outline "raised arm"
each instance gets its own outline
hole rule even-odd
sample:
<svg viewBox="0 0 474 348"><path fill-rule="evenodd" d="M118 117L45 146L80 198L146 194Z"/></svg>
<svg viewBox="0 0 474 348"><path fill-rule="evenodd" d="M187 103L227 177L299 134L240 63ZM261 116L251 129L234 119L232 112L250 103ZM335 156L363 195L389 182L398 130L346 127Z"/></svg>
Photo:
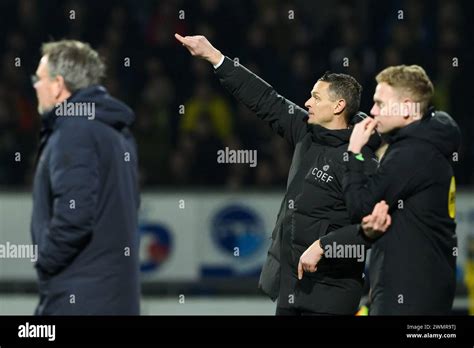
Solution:
<svg viewBox="0 0 474 348"><path fill-rule="evenodd" d="M307 113L306 111L277 93L272 86L243 66L226 57L217 49L203 36L188 36L184 37L178 34L175 34L176 39L186 47L192 55L206 60L213 65L221 83L234 97L256 113L259 118L268 123L273 130L281 136L288 140L293 147L306 131L306 121Z"/></svg>

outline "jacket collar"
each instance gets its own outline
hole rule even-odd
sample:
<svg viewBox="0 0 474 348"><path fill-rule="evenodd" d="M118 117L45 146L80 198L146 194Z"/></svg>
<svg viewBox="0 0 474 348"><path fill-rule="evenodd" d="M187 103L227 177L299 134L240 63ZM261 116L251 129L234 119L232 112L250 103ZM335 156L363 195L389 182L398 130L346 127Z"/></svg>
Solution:
<svg viewBox="0 0 474 348"><path fill-rule="evenodd" d="M311 133L312 141L322 145L334 147L338 147L349 143L350 137L352 133L353 127L345 129L330 130L319 125L313 125L307 124L307 130ZM370 138L368 143L365 145L373 151L379 148L381 144L381 139L378 133L374 133Z"/></svg>
<svg viewBox="0 0 474 348"><path fill-rule="evenodd" d="M334 147L338 147L345 144L349 142L350 137L351 133L351 129L343 129L333 130L325 128L319 125L313 125L307 124L307 130L311 133L312 141L319 144Z"/></svg>
<svg viewBox="0 0 474 348"><path fill-rule="evenodd" d="M416 121L402 128L399 128L394 130L389 133L383 135L383 140L390 144L391 144L405 138L412 133L417 131L417 129L421 123L427 120L428 119L427 114L433 114L435 110L435 108L431 106L423 116L421 120Z"/></svg>

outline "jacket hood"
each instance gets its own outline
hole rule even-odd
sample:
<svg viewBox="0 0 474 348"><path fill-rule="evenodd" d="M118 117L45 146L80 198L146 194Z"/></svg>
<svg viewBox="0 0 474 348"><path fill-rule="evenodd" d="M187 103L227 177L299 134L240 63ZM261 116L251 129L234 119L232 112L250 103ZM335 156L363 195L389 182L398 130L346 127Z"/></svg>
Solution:
<svg viewBox="0 0 474 348"><path fill-rule="evenodd" d="M398 130L388 136L386 141L393 143L404 139L411 138L419 139L429 143L436 147L445 157L451 157L454 152L458 151L461 141L461 132L457 124L450 115L443 111L435 111L432 107L423 118L423 119Z"/></svg>
<svg viewBox="0 0 474 348"><path fill-rule="evenodd" d="M47 128L53 126L58 118L58 109L63 108L66 112L68 103L88 103L87 109L88 113L82 116L99 121L112 127L118 129L131 126L135 119L134 112L127 105L113 97L109 94L105 87L98 85L94 85L77 91L71 95L68 99L57 105L50 111L42 115L43 126Z"/></svg>

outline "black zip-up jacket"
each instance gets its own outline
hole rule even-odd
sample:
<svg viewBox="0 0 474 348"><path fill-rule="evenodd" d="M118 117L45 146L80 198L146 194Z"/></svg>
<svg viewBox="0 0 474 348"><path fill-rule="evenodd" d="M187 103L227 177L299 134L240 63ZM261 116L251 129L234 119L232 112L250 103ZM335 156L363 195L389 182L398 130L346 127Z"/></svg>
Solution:
<svg viewBox="0 0 474 348"><path fill-rule="evenodd" d="M344 178L344 193L352 221L358 221L371 210L376 203L383 199L389 204L392 223L388 230L373 244L370 260L371 307L370 315L441 315L450 313L455 291L455 272L457 239L455 232L455 184L451 162L456 159L456 152L460 144L460 131L454 120L444 112L429 110L430 115L391 134L387 138L389 146L376 173L369 179L363 172L363 163L351 156L347 166L348 170Z"/></svg>
<svg viewBox="0 0 474 348"><path fill-rule="evenodd" d="M278 305L283 308L293 308L305 311L339 314L355 314L362 292L364 263L354 258L348 259L322 258L315 273L305 273L301 282L297 278L297 267L300 256L315 240L320 239L324 249L328 244L331 248L334 243L340 244L359 245L366 249L371 246L359 231L358 225L351 224L343 198L342 179L351 129L329 130L319 126L307 125L307 112L278 94L270 85L245 68L226 57L222 65L215 71L224 87L237 99L253 111L277 133L289 142L293 150L293 157L287 181L287 190L279 211L275 228L272 234L272 242L260 278L259 287L274 300L279 297ZM375 136L368 147L364 148L366 159L366 169L368 173L374 172L377 165L372 151L381 143Z"/></svg>

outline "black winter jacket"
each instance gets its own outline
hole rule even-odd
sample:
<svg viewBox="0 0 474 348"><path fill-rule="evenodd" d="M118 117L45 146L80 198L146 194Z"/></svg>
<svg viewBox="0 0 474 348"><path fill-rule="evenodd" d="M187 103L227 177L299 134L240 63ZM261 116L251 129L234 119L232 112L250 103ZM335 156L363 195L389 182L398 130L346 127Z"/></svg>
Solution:
<svg viewBox="0 0 474 348"><path fill-rule="evenodd" d="M455 274L457 238L455 232L455 184L452 164L455 160L460 143L460 131L454 120L447 113L429 110L429 115L423 119L390 134L387 138L389 146L376 173L369 179L363 172L365 166L351 155L347 166L348 170L344 178L344 189L347 206L353 222L358 221L370 212L375 204L383 198L389 204L392 223L388 230L373 245L370 258L371 315L444 315L450 313L456 287Z"/></svg>
<svg viewBox="0 0 474 348"><path fill-rule="evenodd" d="M286 194L282 202L275 227L272 234L272 243L260 276L259 287L274 300L279 297L278 305L285 308L294 308L305 311L339 314L355 314L362 292L362 276L364 263L352 258L322 258L315 273L305 273L301 282L297 278L297 267L300 256L314 241L320 239L324 249L326 245L332 247L333 243L355 245L359 245L368 248L370 244L359 231L358 224L351 224L344 201L342 189L343 162L347 159L347 147L352 129L329 130L317 125L308 125L306 111L278 94L270 85L245 68L226 57L222 65L215 71L222 85L237 99L256 113L259 118L268 123L273 130L288 141L293 150L293 157L288 177ZM375 136L364 150L367 160L366 165L367 174L375 171L377 163L374 159L373 151L381 142Z"/></svg>

